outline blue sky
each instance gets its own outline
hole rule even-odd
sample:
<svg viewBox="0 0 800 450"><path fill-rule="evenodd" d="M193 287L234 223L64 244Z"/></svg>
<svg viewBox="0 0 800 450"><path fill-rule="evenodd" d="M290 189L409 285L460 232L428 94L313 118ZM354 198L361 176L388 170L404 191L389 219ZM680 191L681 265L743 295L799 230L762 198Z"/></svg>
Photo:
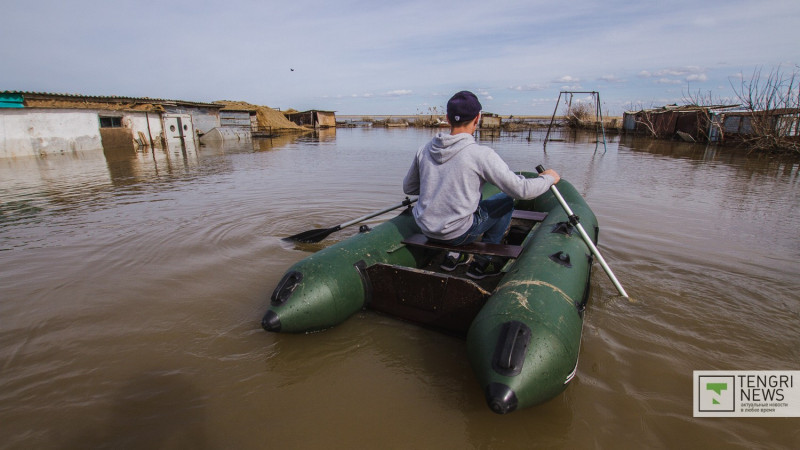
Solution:
<svg viewBox="0 0 800 450"><path fill-rule="evenodd" d="M0 33L0 90L152 97L195 101L238 100L278 108L335 110L341 114L412 114L442 108L451 94L465 88L478 94L486 111L504 114L552 114L560 90L599 91L606 115L620 115L625 109L681 103L688 93L711 93L715 99L735 101L731 85L751 77L755 69L800 71L800 0L540 1L416 1L389 2L351 0L329 1L77 1L3 0Z"/></svg>

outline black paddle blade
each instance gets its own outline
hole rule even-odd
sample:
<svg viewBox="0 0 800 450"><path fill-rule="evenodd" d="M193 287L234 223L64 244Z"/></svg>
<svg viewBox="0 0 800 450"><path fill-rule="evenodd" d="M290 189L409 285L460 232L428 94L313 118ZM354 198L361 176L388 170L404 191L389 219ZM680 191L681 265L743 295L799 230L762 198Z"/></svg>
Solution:
<svg viewBox="0 0 800 450"><path fill-rule="evenodd" d="M339 230L340 226L324 229L318 229L310 230L288 237L282 239L285 241L292 241L306 243L314 243L319 242L326 238L329 235Z"/></svg>

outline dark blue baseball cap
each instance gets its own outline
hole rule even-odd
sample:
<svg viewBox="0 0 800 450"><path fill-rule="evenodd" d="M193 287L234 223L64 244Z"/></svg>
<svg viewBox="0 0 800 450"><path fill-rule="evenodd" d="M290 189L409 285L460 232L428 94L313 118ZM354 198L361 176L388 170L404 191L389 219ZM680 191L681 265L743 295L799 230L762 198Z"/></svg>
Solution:
<svg viewBox="0 0 800 450"><path fill-rule="evenodd" d="M447 104L447 116L451 124L474 119L481 112L482 106L476 95L468 91L461 91L452 96Z"/></svg>

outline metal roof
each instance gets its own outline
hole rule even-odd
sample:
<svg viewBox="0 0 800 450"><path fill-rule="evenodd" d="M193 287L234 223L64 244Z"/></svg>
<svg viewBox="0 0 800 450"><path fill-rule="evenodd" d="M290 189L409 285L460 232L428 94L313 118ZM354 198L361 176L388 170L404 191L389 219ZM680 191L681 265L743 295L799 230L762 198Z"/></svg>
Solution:
<svg viewBox="0 0 800 450"><path fill-rule="evenodd" d="M104 103L148 104L174 106L191 106L215 108L222 108L222 105L212 103L167 99L143 97L111 96L99 96L75 94L53 93L22 91L2 91L0 93L5 94L22 95L25 99L38 100L56 100L76 102L82 101Z"/></svg>

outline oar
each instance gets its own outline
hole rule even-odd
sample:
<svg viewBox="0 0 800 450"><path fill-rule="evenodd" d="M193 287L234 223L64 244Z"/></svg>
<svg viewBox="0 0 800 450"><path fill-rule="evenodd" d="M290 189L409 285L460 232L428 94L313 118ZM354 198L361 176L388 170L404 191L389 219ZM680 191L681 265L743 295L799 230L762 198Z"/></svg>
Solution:
<svg viewBox="0 0 800 450"><path fill-rule="evenodd" d="M577 228L581 236L612 282L622 297L628 298L629 296L616 278L597 248L591 240L579 220L578 216L575 215L554 184L550 189L561 205L568 216L570 223ZM540 165L535 168L539 174L545 171L544 166Z"/></svg>
<svg viewBox="0 0 800 450"><path fill-rule="evenodd" d="M285 241L295 241L307 243L313 243L318 242L324 239L329 235L346 227L380 215L399 208L410 205L418 200L416 199L410 200L407 196L406 199L400 204L377 211L330 228L309 230L295 235L284 238Z"/></svg>

